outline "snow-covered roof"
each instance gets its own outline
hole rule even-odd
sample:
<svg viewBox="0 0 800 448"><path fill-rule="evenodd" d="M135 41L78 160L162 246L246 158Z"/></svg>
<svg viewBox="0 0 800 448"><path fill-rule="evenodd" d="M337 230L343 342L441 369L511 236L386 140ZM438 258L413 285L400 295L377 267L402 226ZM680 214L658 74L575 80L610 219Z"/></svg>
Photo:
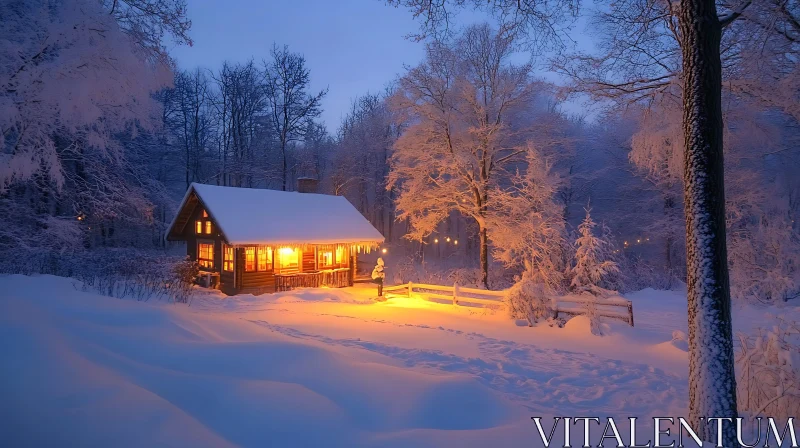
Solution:
<svg viewBox="0 0 800 448"><path fill-rule="evenodd" d="M384 241L384 237L345 197L320 194L292 192L262 189L227 187L193 183L182 200L179 211L169 228L171 233L178 215L194 192L210 215L229 244L234 245L330 244L337 243L377 244Z"/></svg>

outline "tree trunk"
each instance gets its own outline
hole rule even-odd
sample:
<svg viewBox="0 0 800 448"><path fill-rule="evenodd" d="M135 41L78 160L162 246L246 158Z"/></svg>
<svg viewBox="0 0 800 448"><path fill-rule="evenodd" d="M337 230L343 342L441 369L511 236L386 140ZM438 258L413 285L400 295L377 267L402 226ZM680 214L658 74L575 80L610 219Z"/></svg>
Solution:
<svg viewBox="0 0 800 448"><path fill-rule="evenodd" d="M489 289L488 284L488 236L486 227L481 227L479 231L480 245L480 258L481 280L482 285L483 283L484 288Z"/></svg>
<svg viewBox="0 0 800 448"><path fill-rule="evenodd" d="M282 156L282 191L287 191L287 163L285 142L282 142L281 150Z"/></svg>
<svg viewBox="0 0 800 448"><path fill-rule="evenodd" d="M737 418L729 285L726 244L723 169L723 129L721 105L721 66L720 53L721 27L716 11L714 0L682 0L679 16L683 62L684 128L685 146L684 187L687 241L687 282L688 288L690 421L702 439L712 441L716 439L716 425L708 425L704 419L712 417ZM722 446L737 446L734 425L728 424L723 432Z"/></svg>

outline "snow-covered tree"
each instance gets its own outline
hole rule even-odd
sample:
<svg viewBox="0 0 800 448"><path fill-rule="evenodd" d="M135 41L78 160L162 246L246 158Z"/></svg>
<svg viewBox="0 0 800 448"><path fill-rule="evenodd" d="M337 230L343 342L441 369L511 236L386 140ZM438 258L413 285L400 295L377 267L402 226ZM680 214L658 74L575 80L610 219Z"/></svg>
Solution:
<svg viewBox="0 0 800 448"><path fill-rule="evenodd" d="M0 205L4 231L2 246L23 247L54 244L46 235L71 235L93 233L101 241L119 237L112 222L149 222L152 217L152 199L159 194L147 178L141 178L145 165L140 163L142 134L156 129L160 122L159 108L152 94L171 83L171 72L161 39L168 33L180 42L188 42L184 3L178 0L153 3L135 0L114 2L71 0L51 2L10 1L0 4L0 89L3 93L0 97ZM10 220L18 219L6 212L20 213L20 208L27 209L28 225L15 226ZM69 246L92 243L81 237L57 239Z"/></svg>
<svg viewBox="0 0 800 448"><path fill-rule="evenodd" d="M543 151L530 142L527 150L525 171L517 174L509 180L513 187L496 191L496 209L490 218L490 238L494 248L493 256L510 268L522 268L522 280L540 284L542 289L550 293L562 290L564 286L564 272L568 262L565 255L571 252L565 246L565 226L562 205L555 201L557 192L563 181L553 170ZM524 291L531 288L522 287Z"/></svg>
<svg viewBox="0 0 800 448"><path fill-rule="evenodd" d="M65 181L65 163L80 146L102 148L100 155L111 161L120 156L120 147L112 139L112 134L132 130L135 126L150 127L157 122L157 104L150 98L150 94L172 82L170 69L160 60L153 61L100 2L83 0L36 3L20 1L2 2L0 14L4 31L0 41L0 87L5 94L0 99L0 145L3 149L3 162L0 171L0 188L4 189L15 181L28 179L36 173L43 173L60 187Z"/></svg>
<svg viewBox="0 0 800 448"><path fill-rule="evenodd" d="M578 237L575 243L574 264L569 271L570 289L575 292L591 294L595 296L607 296L614 293L610 289L612 277L619 273L619 266L613 258L613 246L610 240L606 226L601 226L598 233L598 224L591 218L591 209L587 206L585 218L578 227Z"/></svg>
<svg viewBox="0 0 800 448"><path fill-rule="evenodd" d="M387 102L387 97L391 95L391 90L380 94L367 93L353 101L350 111L343 119L338 132L338 140L334 160L335 172L334 191L347 196L351 201L384 235L387 239L391 240L394 214L393 189L387 189L390 155L402 123L395 123L394 116Z"/></svg>
<svg viewBox="0 0 800 448"><path fill-rule="evenodd" d="M391 161L390 184L400 192L396 202L400 219L409 219L413 228L407 238L421 240L435 230L438 224L452 213L459 213L477 223L480 243L480 266L483 286L488 286L489 228L488 219L493 208L493 190L497 189L503 170L519 160L526 150L521 130L512 126L516 114L523 112L533 100L536 86L530 79L531 64L515 65L508 61L515 50L513 35L497 32L485 24L469 27L458 39L446 43L436 42L428 45L425 61L400 79L397 93L393 99L393 107L409 125L396 143Z"/></svg>

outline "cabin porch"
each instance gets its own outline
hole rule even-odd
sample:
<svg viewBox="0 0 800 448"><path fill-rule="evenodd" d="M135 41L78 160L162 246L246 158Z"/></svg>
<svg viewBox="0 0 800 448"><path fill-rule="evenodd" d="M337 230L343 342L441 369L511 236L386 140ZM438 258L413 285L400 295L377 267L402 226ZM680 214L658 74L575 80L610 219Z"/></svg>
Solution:
<svg viewBox="0 0 800 448"><path fill-rule="evenodd" d="M308 287L316 288L319 287L341 287L352 286L352 282L353 278L350 267L345 267L311 272L306 272L291 274L275 274L275 291L277 292L290 290L295 288Z"/></svg>

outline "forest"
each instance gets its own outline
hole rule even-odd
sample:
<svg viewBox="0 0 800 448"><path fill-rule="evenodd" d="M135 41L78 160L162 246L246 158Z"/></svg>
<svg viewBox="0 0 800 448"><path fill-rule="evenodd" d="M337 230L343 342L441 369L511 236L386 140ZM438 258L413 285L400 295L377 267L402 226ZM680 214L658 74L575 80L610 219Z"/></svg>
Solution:
<svg viewBox="0 0 800 448"><path fill-rule="evenodd" d="M444 35L428 34L424 60L386 83L383 92L363 92L333 131L319 120L326 91L310 91L311 74L303 55L277 42L249 60L189 70L174 65L163 42L191 43L185 4L179 1L160 3L160 12L141 8L150 2L109 2L59 2L45 8L18 1L4 4L2 139L0 251L6 271L56 270L88 252L111 249L122 258L125 248L157 254L169 250L162 236L184 191L194 182L243 187L295 190L298 177L318 178L321 193L343 195L386 236L394 254L396 282L435 277L493 288L507 287L524 273L557 290L568 286L577 228L589 212L619 270L606 281L616 289L673 288L685 281L681 59L675 19L664 19L669 3L625 1L595 12L590 27L597 34L599 51L591 55L562 48L547 64L566 81L557 86L538 77L533 57L523 56L536 45L554 44L560 36L525 34L481 23ZM797 268L800 255L796 222L800 194L795 63L796 11L765 1L753 6L724 32L722 59L727 246L733 298L739 301L771 303L792 300L800 293ZM593 117L564 112L562 104L578 94L603 106Z"/></svg>

